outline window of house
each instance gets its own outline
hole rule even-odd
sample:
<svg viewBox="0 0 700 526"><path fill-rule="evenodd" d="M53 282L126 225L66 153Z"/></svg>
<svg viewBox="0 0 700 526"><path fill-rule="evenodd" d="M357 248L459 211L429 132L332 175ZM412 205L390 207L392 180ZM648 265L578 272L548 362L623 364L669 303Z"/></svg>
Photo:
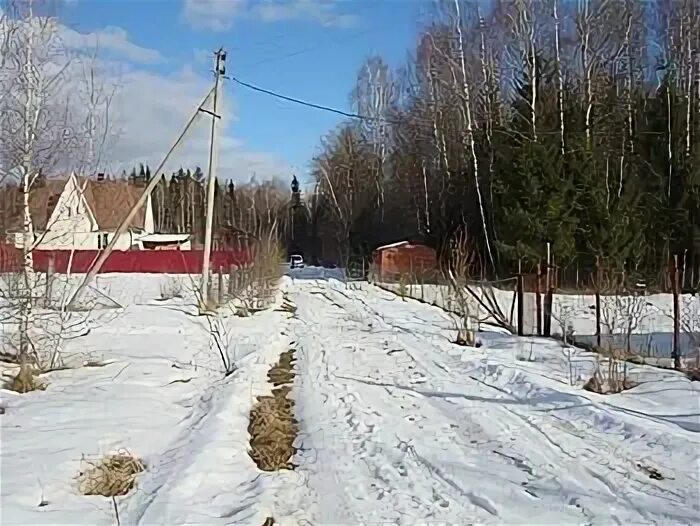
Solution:
<svg viewBox="0 0 700 526"><path fill-rule="evenodd" d="M103 249L107 247L108 243L108 234L106 233L99 233L98 236L98 249Z"/></svg>

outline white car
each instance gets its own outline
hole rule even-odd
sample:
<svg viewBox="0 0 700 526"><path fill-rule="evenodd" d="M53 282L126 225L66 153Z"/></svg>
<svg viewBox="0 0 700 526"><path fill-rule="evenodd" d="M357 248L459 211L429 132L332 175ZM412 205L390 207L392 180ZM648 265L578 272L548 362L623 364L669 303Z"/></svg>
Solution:
<svg viewBox="0 0 700 526"><path fill-rule="evenodd" d="M291 269L298 268L302 268L305 266L303 258L301 255L295 254L290 257L290 267Z"/></svg>

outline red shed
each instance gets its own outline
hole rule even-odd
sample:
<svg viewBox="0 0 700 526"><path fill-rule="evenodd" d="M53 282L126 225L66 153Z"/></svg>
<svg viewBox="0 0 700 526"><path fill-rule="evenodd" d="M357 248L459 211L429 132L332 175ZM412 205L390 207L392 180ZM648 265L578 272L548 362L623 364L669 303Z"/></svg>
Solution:
<svg viewBox="0 0 700 526"><path fill-rule="evenodd" d="M373 253L373 262L377 278L385 280L398 280L402 275L415 276L423 276L435 273L438 267L436 251L428 246L407 241L377 247Z"/></svg>

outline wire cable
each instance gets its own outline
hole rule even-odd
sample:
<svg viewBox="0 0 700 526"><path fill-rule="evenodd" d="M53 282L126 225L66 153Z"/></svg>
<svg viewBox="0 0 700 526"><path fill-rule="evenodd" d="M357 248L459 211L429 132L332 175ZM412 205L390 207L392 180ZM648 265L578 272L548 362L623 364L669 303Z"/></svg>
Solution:
<svg viewBox="0 0 700 526"><path fill-rule="evenodd" d="M374 117L351 112L348 112L327 106L306 101L278 93L243 81L234 76L228 77L238 84L258 92L272 96L279 99L295 103L301 105L355 119L376 122L382 122L394 125L405 125L410 122L380 117ZM538 130L538 134L543 135L553 135L561 133L560 130ZM494 129L493 132L515 137L517 135L513 131ZM639 135L662 135L664 132L643 131L638 132ZM579 135L585 134L585 130L573 130L566 133L572 135L574 134ZM426 123L431 122L426 119L419 119L412 121L416 124ZM597 133L598 137L613 136L609 133Z"/></svg>
<svg viewBox="0 0 700 526"><path fill-rule="evenodd" d="M305 106L333 113L350 118L373 121L378 121L391 122L386 119L361 115L356 113L348 112L327 106L313 103L292 97L287 96L270 90L265 89L243 81L234 76L230 76L230 79L239 84L252 90L262 93L284 100Z"/></svg>

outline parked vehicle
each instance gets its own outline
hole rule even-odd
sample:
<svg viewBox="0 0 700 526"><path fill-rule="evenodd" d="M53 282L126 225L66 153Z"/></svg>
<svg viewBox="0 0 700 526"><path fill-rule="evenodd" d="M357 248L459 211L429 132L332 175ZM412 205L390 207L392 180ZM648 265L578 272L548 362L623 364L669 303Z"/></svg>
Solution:
<svg viewBox="0 0 700 526"><path fill-rule="evenodd" d="M298 268L304 268L305 264L304 265L304 260L302 256L298 254L295 254L290 256L290 267L291 269Z"/></svg>

